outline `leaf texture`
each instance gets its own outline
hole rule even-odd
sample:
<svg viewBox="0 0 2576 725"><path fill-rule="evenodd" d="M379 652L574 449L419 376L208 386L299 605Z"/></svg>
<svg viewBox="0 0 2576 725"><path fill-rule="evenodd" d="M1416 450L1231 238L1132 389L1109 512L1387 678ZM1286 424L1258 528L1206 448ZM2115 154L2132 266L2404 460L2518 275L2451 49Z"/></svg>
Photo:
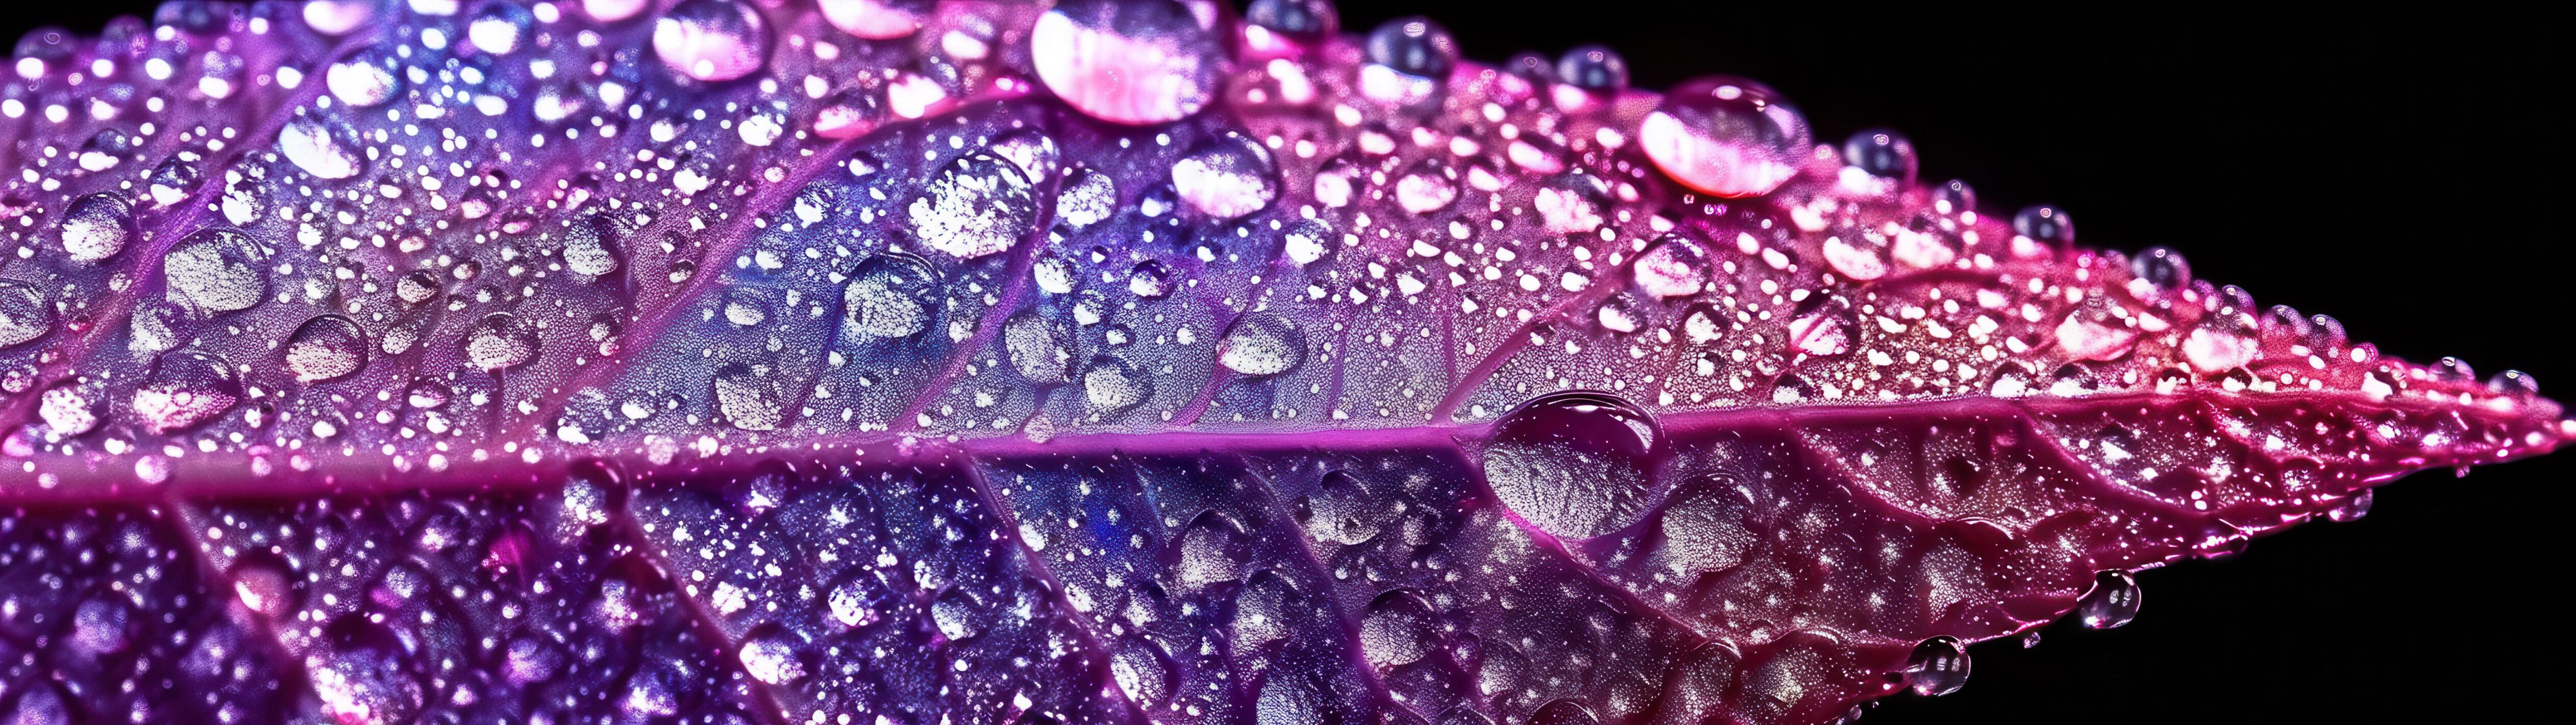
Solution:
<svg viewBox="0 0 2576 725"><path fill-rule="evenodd" d="M2386 359L2339 327L2193 277L2179 254L2081 248L2059 210L1984 216L1963 184L1918 184L1901 137L1816 146L1794 108L1754 82L1713 76L1658 95L1580 53L1551 70L1466 63L1426 21L1339 36L1328 4L974 3L591 2L179 4L87 37L31 35L0 100L10 256L0 271L0 503L0 654L26 662L0 690L22 721L405 722L1704 723L1831 723L1900 688L1936 693L1968 672L1957 645L2026 631L2074 611L2119 617L2126 571L2234 551L2253 535L2367 506L2370 487L2417 470L2547 453L2576 431L2526 377Z"/></svg>

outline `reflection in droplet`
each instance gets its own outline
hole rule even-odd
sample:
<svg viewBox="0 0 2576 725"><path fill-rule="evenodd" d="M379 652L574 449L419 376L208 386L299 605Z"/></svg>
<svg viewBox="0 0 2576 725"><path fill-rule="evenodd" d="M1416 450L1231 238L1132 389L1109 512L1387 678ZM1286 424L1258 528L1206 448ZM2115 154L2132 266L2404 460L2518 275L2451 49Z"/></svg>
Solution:
<svg viewBox="0 0 2576 725"><path fill-rule="evenodd" d="M325 382L345 377L363 368L367 359L367 349L362 328L355 322L341 315L332 314L315 317L303 324L290 337L284 351L284 361L300 382Z"/></svg>
<svg viewBox="0 0 2576 725"><path fill-rule="evenodd" d="M279 148L287 159L304 172L322 180L335 180L355 176L363 170L364 162L353 147L357 145L355 132L343 126L307 117L290 122L279 133Z"/></svg>
<svg viewBox="0 0 2576 725"><path fill-rule="evenodd" d="M736 0L684 0L656 20L651 43L656 54L666 65L695 80L711 82L729 81L752 74L762 68L770 42L770 32L757 9Z"/></svg>
<svg viewBox="0 0 2576 725"><path fill-rule="evenodd" d="M263 256L257 244L247 234L228 228L209 228L193 233L173 247L162 262L170 301L213 314L247 309L259 303L266 294L267 282L259 267Z"/></svg>
<svg viewBox="0 0 2576 725"><path fill-rule="evenodd" d="M135 232L131 209L124 198L114 194L100 193L79 198L68 207L58 228L59 241L70 258L76 262L93 263L111 258L120 252L133 237Z"/></svg>
<svg viewBox="0 0 2576 725"><path fill-rule="evenodd" d="M539 347L537 332L534 326L515 315L507 313L493 313L480 320L468 333L463 342L465 354L475 366L486 371L495 372L525 364L536 357Z"/></svg>
<svg viewBox="0 0 2576 725"><path fill-rule="evenodd" d="M1269 153L1249 138L1230 133L1211 142L1172 165L1171 178L1178 195L1196 211L1218 219L1234 219L1265 209L1276 196L1278 190Z"/></svg>
<svg viewBox="0 0 2576 725"><path fill-rule="evenodd" d="M777 429L785 422L786 404L773 366L736 362L720 368L712 378L713 397L719 412L735 427L750 431L765 431Z"/></svg>
<svg viewBox="0 0 2576 725"><path fill-rule="evenodd" d="M21 281L0 279L0 348L14 347L34 340L48 333L55 324L55 314L51 305L46 303L41 293L33 286Z"/></svg>
<svg viewBox="0 0 2576 725"><path fill-rule="evenodd" d="M1105 418L1127 411L1143 403L1152 394L1151 384L1135 366L1123 360L1108 356L1096 356L1082 372L1082 385L1086 399L1095 412Z"/></svg>
<svg viewBox="0 0 2576 725"><path fill-rule="evenodd" d="M243 392L232 368L220 358L210 353L184 349L157 357L143 384L135 390L131 402L137 421L159 435L191 428L214 418L240 401Z"/></svg>
<svg viewBox="0 0 2576 725"><path fill-rule="evenodd" d="M1009 249L1034 227L1037 211L1030 183L1014 163L992 152L979 150L961 156L930 180L923 196L912 202L907 212L913 230L923 245L968 260Z"/></svg>
<svg viewBox="0 0 2576 725"><path fill-rule="evenodd" d="M1430 603L1412 591L1396 590L1381 595L1370 605L1361 623L1359 638L1363 653L1371 665L1382 669L1413 663L1430 653L1435 648L1436 625Z"/></svg>
<svg viewBox="0 0 2576 725"><path fill-rule="evenodd" d="M1964 685L1970 673L1971 663L1963 644L1954 637L1943 635L1924 640L1912 651L1906 667L1908 685L1915 693L1926 696L1940 696L1956 692Z"/></svg>
<svg viewBox="0 0 2576 725"><path fill-rule="evenodd" d="M1070 332L1064 329L1061 322L1032 310L1023 310L1007 319L1002 333L1004 345L1014 369L1024 378L1034 383L1051 385L1067 382L1073 351Z"/></svg>
<svg viewBox="0 0 2576 725"><path fill-rule="evenodd" d="M1219 362L1230 370L1247 375L1260 376L1275 375L1294 369L1304 361L1306 352L1302 334L1283 318L1266 313L1250 313L1238 318L1228 329L1219 342L1218 353Z"/></svg>

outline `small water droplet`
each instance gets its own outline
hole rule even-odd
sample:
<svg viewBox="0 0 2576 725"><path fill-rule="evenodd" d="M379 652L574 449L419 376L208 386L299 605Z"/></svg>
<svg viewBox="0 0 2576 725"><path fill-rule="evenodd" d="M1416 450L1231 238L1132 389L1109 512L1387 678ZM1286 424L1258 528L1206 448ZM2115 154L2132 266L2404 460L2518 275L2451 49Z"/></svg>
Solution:
<svg viewBox="0 0 2576 725"><path fill-rule="evenodd" d="M1639 288L1657 299L1686 296L1699 293L1707 283L1710 258L1707 248L1696 240L1678 233L1668 233L1659 239L1633 262L1632 276Z"/></svg>
<svg viewBox="0 0 2576 725"><path fill-rule="evenodd" d="M2070 216L2057 207L2046 205L2035 205L2021 209L2012 220L2012 226L2017 234L2045 244L2062 246L2074 242L2074 226Z"/></svg>
<svg viewBox="0 0 2576 725"><path fill-rule="evenodd" d="M1723 197L1755 196L1768 193L1796 175L1812 145L1809 127L1801 115L1769 88L1745 79L1715 75L1691 81L1676 87L1643 123L1638 134L1641 147L1658 168L1685 185L1702 192Z"/></svg>
<svg viewBox="0 0 2576 725"><path fill-rule="evenodd" d="M1176 561L1173 566L1173 575L1181 585L1194 589L1216 583L1237 581L1242 574L1241 569L1250 556L1251 539L1241 524L1226 514L1211 510L1201 514L1188 525L1180 537Z"/></svg>
<svg viewBox="0 0 2576 725"><path fill-rule="evenodd" d="M157 434L166 434L191 428L214 418L229 409L241 399L243 392L232 368L220 357L202 351L184 350L164 354L156 358L142 385L133 393L132 408L139 422Z"/></svg>
<svg viewBox="0 0 2576 725"><path fill-rule="evenodd" d="M2133 577L2125 571L2111 570L2098 573L2093 589L2084 596L2077 609L2080 622L2089 629L2113 629L2127 624L2135 618L2142 606L2142 591Z"/></svg>
<svg viewBox="0 0 2576 725"><path fill-rule="evenodd" d="M1582 45L1568 50L1555 64L1555 78L1568 86L1589 91L1614 91L1626 89L1630 80L1629 69L1623 57L1609 47L1598 45Z"/></svg>
<svg viewBox="0 0 2576 725"><path fill-rule="evenodd" d="M2539 387L2535 378L2529 374L2518 370L2506 370L2490 378L2487 384L2490 390L2517 400L2529 401L2539 397Z"/></svg>
<svg viewBox="0 0 2576 725"><path fill-rule="evenodd" d="M1128 290L1139 297L1150 298L1161 298L1169 295L1172 291L1173 285L1172 274L1167 266L1156 260L1149 259L1138 263L1130 271L1128 281Z"/></svg>
<svg viewBox="0 0 2576 725"><path fill-rule="evenodd" d="M2326 514L2329 519L2336 522L2351 522L2365 517L2372 507L2374 495L2371 489L2362 489L2336 503L2327 510Z"/></svg>
<svg viewBox="0 0 2576 725"><path fill-rule="evenodd" d="M719 412L735 427L750 431L775 430L785 422L786 404L772 365L736 362L720 368L712 378L713 397Z"/></svg>
<svg viewBox="0 0 2576 725"><path fill-rule="evenodd" d="M354 149L360 145L355 131L342 124L306 117L291 122L279 132L279 148L287 159L304 172L322 180L337 180L357 175L364 170L365 162Z"/></svg>
<svg viewBox="0 0 2576 725"><path fill-rule="evenodd" d="M2180 253L2164 247L2153 247L2139 253L2131 262L2132 270L2138 279L2145 281L2155 289L2162 292L2173 292L2189 287L2192 281L2190 266Z"/></svg>
<svg viewBox="0 0 2576 725"><path fill-rule="evenodd" d="M1907 680L1912 691L1922 696L1940 696L1950 694L1960 689L1969 677L1971 666L1969 656L1961 642L1954 637L1943 635L1927 639L1918 644L1909 657L1906 667Z"/></svg>
<svg viewBox="0 0 2576 725"><path fill-rule="evenodd" d="M1160 648L1141 637L1131 636L1123 640L1111 657L1110 669L1114 683L1129 700L1142 704L1159 703L1171 694L1172 675Z"/></svg>
<svg viewBox="0 0 2576 725"><path fill-rule="evenodd" d="M1910 181L1915 177L1919 162L1911 142L1901 134L1889 129L1869 129L1855 133L1844 142L1842 150L1845 162L1869 176Z"/></svg>
<svg viewBox="0 0 2576 725"><path fill-rule="evenodd" d="M1974 211L1976 198L1973 188L1964 180L1951 180L1933 188L1932 193L1933 208L1936 213L1946 216L1955 216Z"/></svg>
<svg viewBox="0 0 2576 725"><path fill-rule="evenodd" d="M1368 61L1399 73L1419 78L1446 79L1459 54L1455 40L1443 26L1427 18L1411 17L1386 21L1371 31L1365 40L1364 49Z"/></svg>
<svg viewBox="0 0 2576 725"><path fill-rule="evenodd" d="M936 11L936 0L819 0L816 7L831 25L855 37L872 40L891 40L906 37L918 31Z"/></svg>

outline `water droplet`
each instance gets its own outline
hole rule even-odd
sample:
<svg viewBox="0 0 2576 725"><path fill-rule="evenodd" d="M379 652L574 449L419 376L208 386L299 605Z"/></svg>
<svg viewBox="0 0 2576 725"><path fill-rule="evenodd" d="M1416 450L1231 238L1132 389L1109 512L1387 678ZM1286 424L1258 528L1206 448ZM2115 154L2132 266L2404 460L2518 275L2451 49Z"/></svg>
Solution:
<svg viewBox="0 0 2576 725"><path fill-rule="evenodd" d="M1598 176L1573 170L1550 178L1535 195L1533 202L1545 222L1545 227L1551 234L1586 234L1594 232L1604 223L1612 202L1610 185Z"/></svg>
<svg viewBox="0 0 2576 725"><path fill-rule="evenodd" d="M466 38L478 50L495 55L507 55L520 49L528 28L534 23L533 15L528 9L512 3L485 3L467 27Z"/></svg>
<svg viewBox="0 0 2576 725"><path fill-rule="evenodd" d="M2475 372L2469 364L2455 357L2446 356L2436 361L2430 368L2435 378L2442 381L2458 384L2464 384L2475 380Z"/></svg>
<svg viewBox="0 0 2576 725"><path fill-rule="evenodd" d="M1427 18L1411 17L1386 21L1371 31L1365 40L1365 53L1368 61L1400 73L1419 78L1446 79L1459 54L1455 40L1443 26Z"/></svg>
<svg viewBox="0 0 2576 725"><path fill-rule="evenodd" d="M79 198L69 206L58 228L59 241L72 260L82 263L93 263L111 258L120 252L133 237L135 232L131 209L124 198L114 194L100 193Z"/></svg>
<svg viewBox="0 0 2576 725"><path fill-rule="evenodd" d="M1951 180L1933 188L1932 193L1932 204L1935 212L1947 216L1954 216L1974 211L1976 197L1973 188L1962 180Z"/></svg>
<svg viewBox="0 0 2576 725"><path fill-rule="evenodd" d="M1435 159L1427 159L1415 165L1398 181L1396 187L1397 200L1404 209L1415 214L1426 214L1445 208L1457 198L1458 191L1454 182L1450 179L1445 166Z"/></svg>
<svg viewBox="0 0 2576 725"><path fill-rule="evenodd" d="M1596 321L1603 329L1622 334L1636 332L1641 326L1639 316L1635 310L1635 304L1629 295L1621 293L1603 301L1596 311Z"/></svg>
<svg viewBox="0 0 2576 725"><path fill-rule="evenodd" d="M1218 349L1219 362L1229 369L1242 374L1254 376L1276 375L1296 368L1304 361L1306 352L1303 335L1285 319L1266 313L1248 313L1236 319L1220 339Z"/></svg>
<svg viewBox="0 0 2576 725"><path fill-rule="evenodd" d="M1115 214L1117 210L1117 197L1113 180L1106 174L1084 169L1071 172L1056 200L1055 223L1070 232L1079 232Z"/></svg>
<svg viewBox="0 0 2576 725"><path fill-rule="evenodd" d="M2080 621L2086 628L2099 630L2117 628L2132 622L2142 606L2142 591L2132 576L2125 571L2111 570L2098 573L2093 589L2084 596L2078 606L2077 611Z"/></svg>
<svg viewBox="0 0 2576 725"><path fill-rule="evenodd" d="M917 32L936 10L935 0L820 0L817 4L818 10L831 25L855 37L873 40L890 40L905 37Z"/></svg>
<svg viewBox="0 0 2576 725"><path fill-rule="evenodd" d="M144 382L133 394L132 407L139 422L157 434L166 434L191 428L210 420L228 410L242 398L243 391L232 369L222 358L202 351L186 350L163 354L156 359Z"/></svg>
<svg viewBox="0 0 2576 725"><path fill-rule="evenodd" d="M329 314L310 319L294 332L285 348L284 361L300 382L312 383L336 380L358 372L366 364L367 356L363 330L357 323L344 316Z"/></svg>
<svg viewBox="0 0 2576 725"><path fill-rule="evenodd" d="M1400 503L1388 505L1372 501L1364 484L1346 470L1333 470L1323 476L1316 490L1301 500L1305 531L1317 541L1337 543L1348 546L1361 544L1376 537L1380 530L1406 508Z"/></svg>
<svg viewBox="0 0 2576 725"><path fill-rule="evenodd" d="M2138 279L2145 281L2156 290L2166 292L2176 291L2190 286L2192 279L2189 263L2179 253L2164 247L2153 247L2139 253L2132 261L2132 270Z"/></svg>
<svg viewBox="0 0 2576 725"><path fill-rule="evenodd" d="M707 82L729 81L752 74L762 68L770 41L770 31L757 9L736 0L685 0L656 20L652 38L653 49L662 62L690 78Z"/></svg>
<svg viewBox="0 0 2576 725"><path fill-rule="evenodd" d="M376 18L383 2L379 0L317 0L303 5L301 16L307 26L317 32L329 36L338 36L346 34L368 24Z"/></svg>
<svg viewBox="0 0 2576 725"><path fill-rule="evenodd" d="M1544 703L1531 717L1529 725L1598 725L1599 719L1590 709L1576 700L1561 698Z"/></svg>
<svg viewBox="0 0 2576 725"><path fill-rule="evenodd" d="M1115 684L1129 700L1142 704L1158 703L1171 694L1172 677L1160 648L1140 637L1131 636L1122 641L1111 658L1110 669Z"/></svg>
<svg viewBox="0 0 2576 725"><path fill-rule="evenodd" d="M240 231L228 228L207 228L189 235L168 252L162 263L169 301L210 313L221 313L247 309L261 302L267 291L266 279L259 270L263 256L256 242Z"/></svg>
<svg viewBox="0 0 2576 725"><path fill-rule="evenodd" d="M1030 184L1014 163L988 150L979 150L959 157L929 182L924 194L910 205L907 214L916 235L924 245L960 258L971 259L1006 251L1033 228L1037 211Z"/></svg>
<svg viewBox="0 0 2576 725"><path fill-rule="evenodd" d="M2063 210L2047 205L2033 205L2020 210L2012 220L2012 226L2017 234L2041 243L2061 246L2072 243L2074 239L2074 226L2070 217Z"/></svg>
<svg viewBox="0 0 2576 725"><path fill-rule="evenodd" d="M97 426L98 420L94 402L78 381L65 380L46 389L39 397L38 414L52 432L64 436L77 436L88 432Z"/></svg>
<svg viewBox="0 0 2576 725"><path fill-rule="evenodd" d="M1437 631L1434 613L1429 602L1416 593L1404 590L1394 590L1382 594L1370 604L1362 622L1359 637L1364 655L1372 665L1382 669L1413 663L1434 651Z"/></svg>
<svg viewBox="0 0 2576 725"><path fill-rule="evenodd" d="M1628 527L1661 499L1662 432L1650 414L1615 396L1593 391L1567 391L1540 396L1522 404L1496 422L1482 457L1487 482L1500 501L1527 522L1552 536L1585 539Z"/></svg>
<svg viewBox="0 0 2576 725"><path fill-rule="evenodd" d="M1699 293L1707 283L1710 258L1707 248L1694 239L1678 233L1667 233L1637 258L1632 268L1632 277L1641 290L1659 299L1686 296Z"/></svg>
<svg viewBox="0 0 2576 725"><path fill-rule="evenodd" d="M1638 134L1641 147L1657 167L1681 183L1701 192L1723 197L1755 196L1768 193L1797 174L1812 144L1809 127L1802 116L1768 87L1740 78L1713 76L1690 81L1675 88L1643 123Z"/></svg>
<svg viewBox="0 0 2576 725"><path fill-rule="evenodd" d="M1034 310L1023 310L1011 316L1005 323L1002 334L1004 344L1014 368L1022 377L1034 383L1049 385L1066 383L1073 352L1070 333L1061 323Z"/></svg>
<svg viewBox="0 0 2576 725"><path fill-rule="evenodd" d="M1156 260L1149 259L1139 262L1130 270L1128 282L1128 290L1139 297L1150 298L1161 298L1169 295L1173 287L1172 274L1167 266Z"/></svg>
<svg viewBox="0 0 2576 725"><path fill-rule="evenodd" d="M2374 496L2371 489L2362 489L2334 504L2326 513L2329 519L2336 522L2349 522L2358 520L2366 516L2372 507Z"/></svg>
<svg viewBox="0 0 2576 725"><path fill-rule="evenodd" d="M1853 340L1852 326L1848 311L1831 304L1822 304L1792 320L1788 328L1790 348L1796 352L1812 356L1827 357L1849 353Z"/></svg>
<svg viewBox="0 0 2576 725"><path fill-rule="evenodd" d="M42 294L33 286L21 281L0 279L0 348L14 347L34 340L50 332L55 322L55 314L51 305L46 303Z"/></svg>
<svg viewBox="0 0 2576 725"><path fill-rule="evenodd" d="M1193 589L1216 583L1236 581L1240 577L1243 565L1250 557L1251 539L1239 522L1224 513L1211 510L1202 513L1189 524L1180 538L1173 574L1183 586Z"/></svg>
<svg viewBox="0 0 2576 725"><path fill-rule="evenodd" d="M1292 261L1302 267L1323 259L1331 250L1331 230L1318 220L1300 219L1290 223L1282 235L1284 251Z"/></svg>
<svg viewBox="0 0 2576 725"><path fill-rule="evenodd" d="M788 634L782 631L774 631L750 639L741 646L738 657L744 668L744 673L762 682L774 685L790 683L805 676L806 668L797 655Z"/></svg>
<svg viewBox="0 0 2576 725"><path fill-rule="evenodd" d="M1067 0L1044 13L1030 32L1029 53L1039 79L1056 95L1086 115L1116 123L1143 125L1172 121L1194 114L1212 100L1222 81L1222 47L1217 33L1181 3L1164 0Z"/></svg>
<svg viewBox="0 0 2576 725"><path fill-rule="evenodd" d="M720 368L712 378L713 396L719 412L736 428L751 431L773 431L785 422L786 404L771 365L735 362Z"/></svg>
<svg viewBox="0 0 2576 725"><path fill-rule="evenodd" d="M1283 37L1303 45L1311 46L1332 35L1339 29L1338 13L1331 0L1252 0L1244 9L1244 19L1248 27L1245 36L1263 50L1278 50L1277 46L1261 36ZM1259 34L1251 32L1251 28L1261 29Z"/></svg>
<svg viewBox="0 0 2576 725"><path fill-rule="evenodd" d="M1589 91L1615 91L1625 89L1630 81L1629 69L1623 57L1608 47L1597 45L1583 45L1568 50L1555 64L1555 77L1566 85Z"/></svg>
<svg viewBox="0 0 2576 725"><path fill-rule="evenodd" d="M537 356L539 349L538 335L533 325L510 313L493 313L481 319L468 333L463 342L465 354L475 366L488 372L496 372L528 363Z"/></svg>
<svg viewBox="0 0 2576 725"><path fill-rule="evenodd" d="M937 279L928 262L908 253L888 252L873 257L860 265L844 289L843 302L847 334L864 338L899 339L917 334L929 326L931 314L924 301L937 300Z"/></svg>
<svg viewBox="0 0 2576 725"><path fill-rule="evenodd" d="M1272 203L1278 189L1270 155L1256 142L1239 134L1230 132L1209 142L1173 165L1170 177L1180 198L1199 212L1218 219L1230 220L1259 211Z"/></svg>
<svg viewBox="0 0 2576 725"><path fill-rule="evenodd" d="M2539 397L2539 387L2535 379L2530 374L2517 370L2506 370L2490 378L2487 384L2490 390L2517 400L2529 401Z"/></svg>
<svg viewBox="0 0 2576 725"><path fill-rule="evenodd" d="M1971 663L1963 644L1954 637L1943 635L1927 639L1918 644L1909 657L1906 667L1907 680L1912 691L1922 696L1941 696L1956 692L1964 685L1970 673Z"/></svg>
<svg viewBox="0 0 2576 725"><path fill-rule="evenodd" d="M294 120L279 132L279 148L287 159L306 173L323 180L336 180L358 175L364 168L364 162L353 148L359 145L355 132L344 125L307 117Z"/></svg>
<svg viewBox="0 0 2576 725"><path fill-rule="evenodd" d="M1094 357L1082 372L1082 384L1087 402L1097 415L1105 419L1134 408L1144 402L1152 393L1151 383L1131 364L1115 357L1103 355Z"/></svg>
<svg viewBox="0 0 2576 725"><path fill-rule="evenodd" d="M1920 163L1910 140L1895 131L1886 129L1868 129L1856 133L1845 141L1842 151L1846 163L1873 177L1912 181Z"/></svg>
<svg viewBox="0 0 2576 725"><path fill-rule="evenodd" d="M567 230L562 256L567 269L577 275L588 280L596 280L617 270L620 264L618 242L621 232L617 221L604 213L595 215L573 222Z"/></svg>

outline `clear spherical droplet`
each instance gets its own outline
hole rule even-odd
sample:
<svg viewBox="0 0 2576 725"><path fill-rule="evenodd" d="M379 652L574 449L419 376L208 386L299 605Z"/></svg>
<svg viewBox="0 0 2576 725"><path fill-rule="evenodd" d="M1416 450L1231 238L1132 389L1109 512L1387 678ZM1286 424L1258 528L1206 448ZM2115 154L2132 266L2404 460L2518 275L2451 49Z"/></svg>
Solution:
<svg viewBox="0 0 2576 725"><path fill-rule="evenodd" d="M1585 45L1568 50L1555 64L1555 76L1561 82L1569 86L1589 91L1615 91L1625 89L1629 83L1629 70L1624 58L1607 46Z"/></svg>
<svg viewBox="0 0 2576 725"><path fill-rule="evenodd" d="M82 197L70 205L56 231L60 244L71 259L81 263L94 263L111 258L120 252L135 234L131 208L124 198L114 194L101 193Z"/></svg>
<svg viewBox="0 0 2576 725"><path fill-rule="evenodd" d="M43 294L32 285L21 281L0 279L0 348L14 347L36 340L51 331L56 321L53 306L46 301Z"/></svg>
<svg viewBox="0 0 2576 725"><path fill-rule="evenodd" d="M2125 571L2112 570L2098 573L2094 588L2084 596L2077 608L2078 617L2083 626L2092 629L2111 629L2125 625L2134 619L2142 606L2142 591L2133 577Z"/></svg>
<svg viewBox="0 0 2576 725"><path fill-rule="evenodd" d="M959 157L930 180L923 195L912 203L906 212L917 237L927 247L962 258L975 258L1006 251L1032 230L1038 213L1030 182L1010 160L988 151L979 150Z"/></svg>
<svg viewBox="0 0 2576 725"><path fill-rule="evenodd" d="M2062 209L2047 205L2033 205L2018 211L2012 220L2012 226L2017 234L2045 244L2062 245L2073 243L2074 238L2074 226L2071 219Z"/></svg>
<svg viewBox="0 0 2576 725"><path fill-rule="evenodd" d="M1217 343L1219 362L1227 368L1241 374L1255 376L1275 375L1295 369L1304 361L1306 353L1304 336L1283 318L1267 313L1249 313L1236 319Z"/></svg>
<svg viewBox="0 0 2576 725"><path fill-rule="evenodd" d="M1674 89L1640 127L1639 145L1660 170L1692 189L1722 197L1754 196L1768 193L1797 174L1812 144L1806 120L1769 88L1744 79L1720 76L1692 80Z"/></svg>
<svg viewBox="0 0 2576 725"><path fill-rule="evenodd" d="M1407 75L1423 78L1445 79L1455 63L1459 53L1455 40L1443 26L1427 18L1412 17L1389 20L1372 30L1365 39L1364 50L1368 61Z"/></svg>
<svg viewBox="0 0 2576 725"><path fill-rule="evenodd" d="M2138 279L2145 281L2156 290L2163 292L2174 292L2190 286L2192 279L2190 265L2180 253L2164 247L2153 247L2139 253L2131 261L2132 271Z"/></svg>
<svg viewBox="0 0 2576 725"><path fill-rule="evenodd" d="M1234 219L1265 209L1276 197L1278 188L1270 154L1256 142L1239 134L1229 133L1207 143L1172 166L1171 178L1180 199L1199 212L1218 219Z"/></svg>
<svg viewBox="0 0 2576 725"><path fill-rule="evenodd" d="M1027 381L1044 385L1067 383L1074 351L1070 331L1065 329L1062 323L1034 310L1022 310L1006 320L1002 333L1004 346L1014 369Z"/></svg>
<svg viewBox="0 0 2576 725"><path fill-rule="evenodd" d="M872 40L890 40L905 37L917 32L936 10L935 0L819 0L816 6L827 22L851 36Z"/></svg>
<svg viewBox="0 0 2576 725"><path fill-rule="evenodd" d="M346 317L334 314L315 317L300 326L290 338L283 352L285 363L302 383L326 382L349 376L363 368L368 357L363 329L355 322Z"/></svg>
<svg viewBox="0 0 2576 725"><path fill-rule="evenodd" d="M496 372L528 363L538 355L539 347L537 331L533 325L515 315L508 313L493 313L478 321L463 340L465 354L475 366L485 371Z"/></svg>
<svg viewBox="0 0 2576 725"><path fill-rule="evenodd" d="M162 262L169 300L211 313L231 312L250 308L263 300L267 289L266 277L261 270L263 255L257 243L240 231L228 228L207 228L191 234L172 248Z"/></svg>
<svg viewBox="0 0 2576 725"><path fill-rule="evenodd" d="M1842 149L1845 162L1871 176L1910 181L1915 175L1919 162L1910 140L1895 131L1886 129L1871 129L1857 132L1846 140Z"/></svg>
<svg viewBox="0 0 2576 725"><path fill-rule="evenodd" d="M1971 662L1963 644L1954 637L1943 635L1923 640L1910 654L1906 667L1907 681L1911 691L1924 696L1938 696L1950 694L1963 687L1970 673Z"/></svg>

